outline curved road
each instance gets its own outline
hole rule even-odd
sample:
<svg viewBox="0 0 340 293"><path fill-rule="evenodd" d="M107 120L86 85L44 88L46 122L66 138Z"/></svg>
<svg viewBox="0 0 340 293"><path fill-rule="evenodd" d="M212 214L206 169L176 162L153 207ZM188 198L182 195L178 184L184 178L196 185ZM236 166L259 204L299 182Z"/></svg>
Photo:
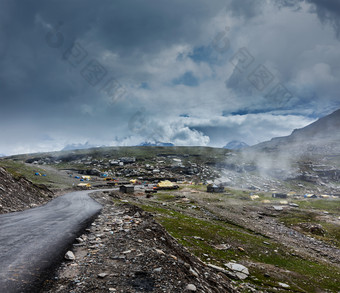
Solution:
<svg viewBox="0 0 340 293"><path fill-rule="evenodd" d="M36 292L40 290L35 290L52 271L55 266L62 260L65 252L71 245L76 237L80 235L86 226L100 213L102 206L87 195L94 191L80 191L66 194L55 199L43 206L23 211L8 214L0 215L0 292L8 293L17 292Z"/></svg>

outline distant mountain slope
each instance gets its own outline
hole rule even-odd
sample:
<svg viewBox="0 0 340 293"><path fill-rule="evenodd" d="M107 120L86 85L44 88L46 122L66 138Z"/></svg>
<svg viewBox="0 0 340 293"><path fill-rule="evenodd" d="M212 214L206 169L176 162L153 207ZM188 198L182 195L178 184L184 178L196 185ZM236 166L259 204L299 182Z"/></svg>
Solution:
<svg viewBox="0 0 340 293"><path fill-rule="evenodd" d="M94 145L90 144L89 143L89 142L84 143L86 144L80 144L82 143L76 144L69 144L65 146L62 150L63 151L75 150L82 149L87 149L99 147L99 146ZM101 146L104 147L106 146Z"/></svg>
<svg viewBox="0 0 340 293"><path fill-rule="evenodd" d="M153 143L149 142L143 142L138 145L136 146L174 146L174 144L170 143L157 142Z"/></svg>
<svg viewBox="0 0 340 293"><path fill-rule="evenodd" d="M331 114L321 118L309 125L303 128L294 130L291 135L283 137L274 138L269 141L261 143L251 147L252 150L267 151L285 151L300 154L304 152L328 154L335 153L340 153L340 109Z"/></svg>
<svg viewBox="0 0 340 293"><path fill-rule="evenodd" d="M235 140L232 140L234 141L230 141L227 145L226 144L223 148L227 149L236 150L242 149L249 146L249 145L243 142Z"/></svg>

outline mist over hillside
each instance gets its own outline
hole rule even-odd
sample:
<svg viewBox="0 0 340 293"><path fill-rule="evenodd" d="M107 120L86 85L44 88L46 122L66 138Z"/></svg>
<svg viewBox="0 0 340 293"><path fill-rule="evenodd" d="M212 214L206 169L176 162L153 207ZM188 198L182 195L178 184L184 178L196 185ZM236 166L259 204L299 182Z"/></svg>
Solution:
<svg viewBox="0 0 340 293"><path fill-rule="evenodd" d="M251 151L270 152L286 152L288 156L300 155L309 154L333 154L340 153L340 109L330 114L319 119L315 122L303 128L294 130L291 135L284 137L280 137L274 138L269 141L258 144L250 148Z"/></svg>
<svg viewBox="0 0 340 293"><path fill-rule="evenodd" d="M330 114L303 128L294 130L290 136L273 138L272 140L255 145L242 150L233 157L227 159L227 162L242 166L250 170L256 170L262 177L267 178L293 179L297 178L304 179L311 182L316 182L321 185L328 181L330 177L337 180L340 167L340 109Z"/></svg>

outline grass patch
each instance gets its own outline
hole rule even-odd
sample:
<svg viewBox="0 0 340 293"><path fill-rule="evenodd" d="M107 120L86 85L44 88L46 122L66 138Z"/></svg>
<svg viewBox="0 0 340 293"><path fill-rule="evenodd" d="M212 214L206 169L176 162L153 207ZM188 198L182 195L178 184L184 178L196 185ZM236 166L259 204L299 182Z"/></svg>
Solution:
<svg viewBox="0 0 340 293"><path fill-rule="evenodd" d="M157 200L163 201L167 201L174 200L176 197L174 195L166 193L159 193L159 192L156 194Z"/></svg>
<svg viewBox="0 0 340 293"><path fill-rule="evenodd" d="M225 192L228 193L229 193L237 197L242 198L249 198L250 194L250 192L248 191L239 190L235 189L225 188Z"/></svg>
<svg viewBox="0 0 340 293"><path fill-rule="evenodd" d="M312 224L316 224L321 225L324 231L324 235L315 234L310 231L307 231L303 229L299 229L299 231L307 235L311 236L315 238L329 243L339 248L340 248L340 226L336 224L323 221L318 218L318 214L315 212L309 212L298 210L291 210L285 212L279 219L287 226L296 228L302 226L300 225L305 223Z"/></svg>
<svg viewBox="0 0 340 293"><path fill-rule="evenodd" d="M94 159L112 158L129 157L136 157L137 161L151 162L157 155L161 161L168 156L180 157L184 160L190 160L191 162L200 163L210 162L212 164L216 164L224 160L231 151L226 149L207 147L187 147L183 146L165 147L142 146L140 147L107 147L78 150L54 152L38 153L33 154L17 155L10 157L16 160L26 160L32 158L42 158L51 156L59 158L65 161L70 157L77 156L81 157L90 156Z"/></svg>
<svg viewBox="0 0 340 293"><path fill-rule="evenodd" d="M50 188L66 188L72 186L70 182L56 173L57 172L52 172L48 170L34 166L27 165L19 161L15 161L6 159L7 160L0 160L0 166L6 169L14 178L18 180L19 178L24 177L33 183L37 185L42 184ZM41 174L46 174L46 177L34 175L37 172Z"/></svg>
<svg viewBox="0 0 340 293"><path fill-rule="evenodd" d="M290 284L292 289L301 292L316 292L327 289L333 291L337 290L340 279L340 270L335 267L300 258L291 254L285 247L268 239L228 223L223 223L211 220L204 220L175 211L170 208L162 208L155 206L143 205L142 208L150 212L156 213L156 218L166 229L175 238L203 261L221 266L232 259L242 263L252 262L260 265L250 270L252 277L248 280L259 286L265 286L269 287L274 286L278 282L283 281ZM259 269L263 264L275 266L281 270L280 274L273 274L270 279L264 277L264 271ZM227 250L220 250L216 248L216 245L224 243L228 244L232 247ZM245 251L240 251L237 247L242 247Z"/></svg>
<svg viewBox="0 0 340 293"><path fill-rule="evenodd" d="M323 211L327 211L333 213L340 214L340 199L312 199L308 200L295 201L299 206L300 208L307 209L314 209Z"/></svg>

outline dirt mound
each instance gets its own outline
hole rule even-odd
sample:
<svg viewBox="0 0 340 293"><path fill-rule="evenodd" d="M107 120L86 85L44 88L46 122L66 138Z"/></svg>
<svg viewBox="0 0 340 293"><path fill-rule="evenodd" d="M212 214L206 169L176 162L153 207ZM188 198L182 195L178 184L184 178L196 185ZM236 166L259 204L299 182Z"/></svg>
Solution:
<svg viewBox="0 0 340 293"><path fill-rule="evenodd" d="M47 202L53 197L53 192L43 185L39 186L34 184L25 178L20 176L15 177L4 169L5 168L0 167L0 214L11 212L18 211L37 206Z"/></svg>

